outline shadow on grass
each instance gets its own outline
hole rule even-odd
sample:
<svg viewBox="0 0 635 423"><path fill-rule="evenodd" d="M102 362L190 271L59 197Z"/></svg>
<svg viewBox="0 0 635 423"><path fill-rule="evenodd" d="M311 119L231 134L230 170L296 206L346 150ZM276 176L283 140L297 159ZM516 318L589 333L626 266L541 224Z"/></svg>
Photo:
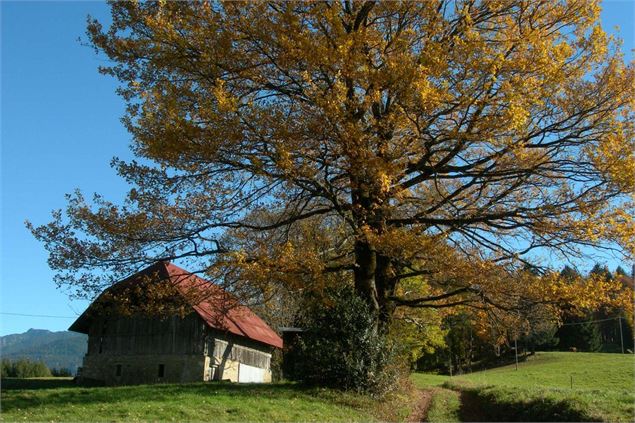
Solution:
<svg viewBox="0 0 635 423"><path fill-rule="evenodd" d="M42 389L71 388L76 386L72 378L2 378L1 383L1 391L10 390L38 390Z"/></svg>
<svg viewBox="0 0 635 423"><path fill-rule="evenodd" d="M468 422L586 422L598 421L577 408L568 401L543 398L527 401L512 402L499 400L494 393L486 392L469 388L461 391L461 402L460 413L461 421Z"/></svg>
<svg viewBox="0 0 635 423"><path fill-rule="evenodd" d="M51 407L64 407L72 405L105 404L111 405L133 401L149 403L174 400L174 398L183 395L204 396L210 398L217 396L239 396L244 398L263 397L261 398L292 399L302 397L306 400L318 400L322 393L318 390L290 383L264 385L258 384L240 384L217 382L186 384L163 384L110 387L88 387L74 386L72 380L65 381L45 380L17 380L11 381L9 389L2 380L2 387L3 395L2 402L3 411L8 412L17 409L27 409L44 405ZM337 402L345 403L344 398Z"/></svg>

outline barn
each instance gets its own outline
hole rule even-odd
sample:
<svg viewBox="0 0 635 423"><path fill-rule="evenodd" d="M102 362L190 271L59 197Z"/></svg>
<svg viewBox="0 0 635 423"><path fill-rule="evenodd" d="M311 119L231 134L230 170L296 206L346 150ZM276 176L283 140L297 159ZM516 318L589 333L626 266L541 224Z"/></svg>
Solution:
<svg viewBox="0 0 635 423"><path fill-rule="evenodd" d="M225 380L236 382L266 383L271 381L270 363L273 350L282 347L282 339L261 319L248 308L239 304L232 296L218 286L168 262L159 262L115 284L101 294L68 329L88 335L88 347L79 376L79 380L103 383L109 385L168 382L173 383ZM144 301L144 293L152 291L148 287L164 285L174 290L170 298L178 297L180 301L179 311L161 315L124 311L123 303Z"/></svg>

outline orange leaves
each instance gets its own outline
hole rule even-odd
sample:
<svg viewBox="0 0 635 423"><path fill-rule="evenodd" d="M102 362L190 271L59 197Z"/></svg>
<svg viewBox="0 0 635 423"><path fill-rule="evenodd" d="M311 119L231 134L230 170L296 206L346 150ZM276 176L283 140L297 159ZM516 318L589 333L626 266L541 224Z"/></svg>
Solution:
<svg viewBox="0 0 635 423"><path fill-rule="evenodd" d="M620 309L631 314L633 313L633 290L623 286L619 281L615 280L609 281L599 276L592 275L582 280L578 280L570 282L563 281L553 282L554 286L554 297L562 303L572 307L573 311L577 312L581 314L591 311L595 311L602 307L606 307Z"/></svg>
<svg viewBox="0 0 635 423"><path fill-rule="evenodd" d="M303 291L364 276L363 285L388 298L413 274L424 275L429 297L463 289L458 297L485 309L514 309L525 300L577 301L580 307L592 307L590 291L515 274L518 262L537 250L575 255L578 245L621 245L625 253L634 249L632 193L635 187L632 66L626 65L615 44L597 25L599 5L593 0L476 2L457 0L440 5L436 2L138 2L114 2L112 27L89 23L90 41L112 61L104 71L118 78L128 109L124 120L134 139L134 151L148 166L133 163L118 167L135 188L122 208L98 199L92 206L80 199L70 200L67 226L58 215L52 225L33 231L46 243L58 268L100 268L136 257L189 257L212 265L214 276L242 286L253 285L265 294L273 283ZM445 307L453 302L446 296L436 302Z"/></svg>
<svg viewBox="0 0 635 423"><path fill-rule="evenodd" d="M500 281L483 287L483 292L490 302L478 307L462 307L462 311L470 317L479 337L487 340L494 345L500 345L532 331L558 327L565 315L587 316L596 312L610 310L611 315L623 312L628 316L633 316L633 307L634 293L631 287L627 286L619 280L607 280L604 276L592 275L588 277L563 277L555 273L549 273L539 276L526 272L519 272L514 274L508 274L504 289Z"/></svg>

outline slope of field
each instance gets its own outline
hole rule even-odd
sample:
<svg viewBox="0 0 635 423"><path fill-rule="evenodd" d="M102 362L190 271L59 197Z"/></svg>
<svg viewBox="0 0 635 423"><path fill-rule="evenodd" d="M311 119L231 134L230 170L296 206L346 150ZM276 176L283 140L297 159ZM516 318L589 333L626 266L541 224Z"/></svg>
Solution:
<svg viewBox="0 0 635 423"><path fill-rule="evenodd" d="M386 416L382 415L378 404L369 397L323 389L306 389L294 384L249 385L243 384L214 383L145 385L120 387L98 387L90 388L73 386L71 380L2 380L2 411L0 421L247 421L254 422L365 421L386 420ZM410 404L396 402L396 414L387 418L402 420L410 411Z"/></svg>
<svg viewBox="0 0 635 423"><path fill-rule="evenodd" d="M422 389L436 389L439 393L444 391L435 387L441 386L460 392L461 400L455 407L462 420L516 421L635 421L635 356L620 354L543 352L520 363L517 371L513 365L451 378L446 376L419 374L413 375L413 382Z"/></svg>

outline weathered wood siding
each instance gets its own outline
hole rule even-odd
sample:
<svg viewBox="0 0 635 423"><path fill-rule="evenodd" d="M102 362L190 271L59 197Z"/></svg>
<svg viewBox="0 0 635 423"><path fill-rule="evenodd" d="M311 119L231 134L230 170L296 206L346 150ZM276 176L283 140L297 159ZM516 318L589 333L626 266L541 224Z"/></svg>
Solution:
<svg viewBox="0 0 635 423"><path fill-rule="evenodd" d="M124 317L96 318L90 328L87 355L96 355L100 354L117 355L173 354L183 355L196 354L202 355L205 342L206 330L206 324L194 313L182 319L176 316L163 319L142 317Z"/></svg>
<svg viewBox="0 0 635 423"><path fill-rule="evenodd" d="M265 351L261 351L251 348L234 344L234 343L219 339L215 339L213 355L216 359L221 360L226 359L253 366L266 369L270 368L271 353Z"/></svg>
<svg viewBox="0 0 635 423"><path fill-rule="evenodd" d="M271 382L271 372L270 368L272 347L256 342L246 338L237 336L212 329L210 331L205 348L205 353L208 358L206 362L206 380L229 380L235 382L239 381L240 371L240 365L244 364L265 369L265 382Z"/></svg>
<svg viewBox="0 0 635 423"><path fill-rule="evenodd" d="M239 381L241 364L265 369L266 381L271 381L270 365L272 348L267 345L211 328L197 315L197 314L193 313L183 318L176 316L163 319L140 317L101 317L93 319L89 329L88 350L84 360L82 374L84 378L102 381L109 385L166 382L189 382L213 380Z"/></svg>

